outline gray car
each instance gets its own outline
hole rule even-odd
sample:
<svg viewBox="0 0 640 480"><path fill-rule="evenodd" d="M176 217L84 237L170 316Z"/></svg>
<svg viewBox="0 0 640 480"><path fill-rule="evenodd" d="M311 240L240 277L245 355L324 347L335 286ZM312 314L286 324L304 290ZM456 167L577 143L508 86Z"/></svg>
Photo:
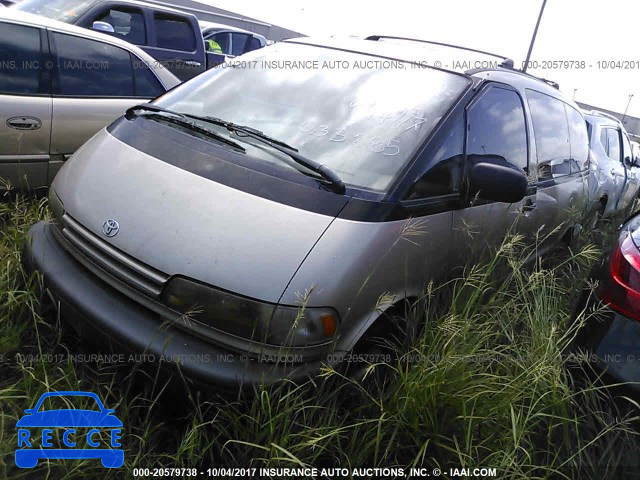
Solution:
<svg viewBox="0 0 640 480"><path fill-rule="evenodd" d="M530 243L540 242L540 253L572 235L585 213L588 142L585 121L577 106L549 83L506 67L457 72L411 63L424 57L418 45L355 39L323 42L300 38L266 47L243 56L248 67L210 71L180 86L150 105L134 108L83 146L63 168L49 191L54 220L32 226L23 259L29 270L39 270L66 318L81 331L101 331L101 337L133 349L180 360L187 375L224 387L314 375L326 363L335 365L392 316L385 314L422 295L429 280L444 278L473 251L498 248L508 230L522 233Z"/></svg>
<svg viewBox="0 0 640 480"><path fill-rule="evenodd" d="M590 163L589 196L593 200L592 205L598 215L606 218L616 215L624 215L628 210L637 196L640 188L640 180L638 173L637 161L627 132L618 119L602 112L596 111L589 111L585 116L587 122L590 140Z"/></svg>
<svg viewBox="0 0 640 480"><path fill-rule="evenodd" d="M145 102L162 94L179 83L178 79L138 48L119 39L37 16L15 11L10 8L0 10L0 178L17 188L36 188L48 185L64 162L90 137L123 114L128 107Z"/></svg>

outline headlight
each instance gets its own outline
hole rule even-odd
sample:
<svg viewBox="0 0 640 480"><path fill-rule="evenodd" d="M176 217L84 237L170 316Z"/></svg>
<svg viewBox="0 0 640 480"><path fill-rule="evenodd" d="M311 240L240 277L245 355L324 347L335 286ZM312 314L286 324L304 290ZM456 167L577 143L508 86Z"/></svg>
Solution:
<svg viewBox="0 0 640 480"><path fill-rule="evenodd" d="M162 301L169 307L183 315L184 323L188 326L191 321L234 335L269 345L299 347L325 343L331 340L337 331L338 321L338 314L332 308L321 308L278 306L235 295L180 277L175 277L169 281L162 293Z"/></svg>

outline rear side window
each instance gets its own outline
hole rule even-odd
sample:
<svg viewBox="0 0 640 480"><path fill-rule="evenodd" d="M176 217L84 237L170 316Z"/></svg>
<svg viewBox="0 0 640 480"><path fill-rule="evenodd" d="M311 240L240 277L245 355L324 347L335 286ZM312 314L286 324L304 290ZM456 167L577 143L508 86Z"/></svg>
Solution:
<svg viewBox="0 0 640 480"><path fill-rule="evenodd" d="M246 47L250 36L246 34L238 33L232 33L232 50L231 54L234 56L239 56L246 52Z"/></svg>
<svg viewBox="0 0 640 480"><path fill-rule="evenodd" d="M632 161L633 161L633 156L632 147L629 139L626 134L622 133L623 141L623 159L628 163Z"/></svg>
<svg viewBox="0 0 640 480"><path fill-rule="evenodd" d="M260 40L256 37L252 36L246 51L247 52L259 49L263 46Z"/></svg>
<svg viewBox="0 0 640 480"><path fill-rule="evenodd" d="M603 128L600 133L600 142L605 152L608 152L608 144L607 129Z"/></svg>
<svg viewBox="0 0 640 480"><path fill-rule="evenodd" d="M136 96L150 98L155 98L161 94L165 93L165 89L150 68L141 60L136 57L132 54L132 58L134 67L134 72L135 90Z"/></svg>
<svg viewBox="0 0 640 480"><path fill-rule="evenodd" d="M190 23L183 17L165 14L155 13L155 23L157 47L161 48L184 51L192 51L196 50L196 36Z"/></svg>
<svg viewBox="0 0 640 480"><path fill-rule="evenodd" d="M510 163L524 169L528 167L527 137L524 111L520 96L514 91L497 87L492 87L484 92L478 101L471 105L467 115L467 155L496 155L504 157Z"/></svg>
<svg viewBox="0 0 640 480"><path fill-rule="evenodd" d="M129 52L123 49L105 43L53 32L53 36L58 58L58 79L55 93L66 96L99 96L128 97L135 96L132 64Z"/></svg>
<svg viewBox="0 0 640 480"><path fill-rule="evenodd" d="M619 131L615 129L611 128L606 128L604 131L606 132L608 143L607 154L610 159L616 161L621 161L621 149L620 144Z"/></svg>
<svg viewBox="0 0 640 480"><path fill-rule="evenodd" d="M40 93L40 73L39 64L41 60L41 42L39 29L25 26L6 23L0 23L0 93L19 94L35 94Z"/></svg>
<svg viewBox="0 0 640 480"><path fill-rule="evenodd" d="M585 120L581 114L575 109L569 105L565 105L569 127L570 139L570 149L572 162L571 165L571 173L576 173L584 170L588 167L589 149L589 138Z"/></svg>
<svg viewBox="0 0 640 480"><path fill-rule="evenodd" d="M223 53L228 55L230 52L230 35L227 31L215 34L210 37L219 45Z"/></svg>
<svg viewBox="0 0 640 480"><path fill-rule="evenodd" d="M114 36L121 38L130 43L138 45L147 45L147 35L144 16L141 10L135 9L130 9L112 8L95 18L94 21L99 21L106 22L112 25L115 31Z"/></svg>
<svg viewBox="0 0 640 480"><path fill-rule="evenodd" d="M540 180L544 180L571 174L571 155L569 129L564 102L547 95L531 90L527 90L528 103L531 113L535 138L538 166L538 175Z"/></svg>

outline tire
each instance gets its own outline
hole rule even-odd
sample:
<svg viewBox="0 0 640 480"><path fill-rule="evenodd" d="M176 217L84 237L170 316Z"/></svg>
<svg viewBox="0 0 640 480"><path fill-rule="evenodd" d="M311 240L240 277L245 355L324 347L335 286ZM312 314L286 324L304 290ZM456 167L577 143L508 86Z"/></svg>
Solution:
<svg viewBox="0 0 640 480"><path fill-rule="evenodd" d="M394 370L398 356L408 349L416 334L407 322L408 317L413 306L409 301L405 300L384 311L358 342L352 351L349 359L345 364L345 371L346 375L369 391L381 391L393 380Z"/></svg>
<svg viewBox="0 0 640 480"><path fill-rule="evenodd" d="M606 207L606 203L603 203L603 200L600 200L597 205L596 210L591 220L590 227L593 230L597 229L601 225L603 218L604 212Z"/></svg>

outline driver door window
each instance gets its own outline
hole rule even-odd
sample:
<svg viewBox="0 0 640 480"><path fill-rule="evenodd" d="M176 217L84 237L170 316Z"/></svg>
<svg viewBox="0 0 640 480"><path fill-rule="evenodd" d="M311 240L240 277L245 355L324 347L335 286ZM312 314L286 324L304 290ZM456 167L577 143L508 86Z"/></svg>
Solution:
<svg viewBox="0 0 640 480"><path fill-rule="evenodd" d="M129 9L111 8L93 20L96 21L106 22L114 27L115 33L110 34L136 45L147 45L147 36L144 16L141 10L133 9Z"/></svg>
<svg viewBox="0 0 640 480"><path fill-rule="evenodd" d="M528 166L528 148L525 119L523 105L519 95L515 91L499 87L494 87L485 91L477 102L472 105L468 112L467 133L467 155L497 155L502 157L508 162L526 171Z"/></svg>
<svg viewBox="0 0 640 480"><path fill-rule="evenodd" d="M230 55L230 34L227 32L222 32L211 35L209 38L216 42L220 47L224 55ZM207 50L209 50L209 46L207 44Z"/></svg>

